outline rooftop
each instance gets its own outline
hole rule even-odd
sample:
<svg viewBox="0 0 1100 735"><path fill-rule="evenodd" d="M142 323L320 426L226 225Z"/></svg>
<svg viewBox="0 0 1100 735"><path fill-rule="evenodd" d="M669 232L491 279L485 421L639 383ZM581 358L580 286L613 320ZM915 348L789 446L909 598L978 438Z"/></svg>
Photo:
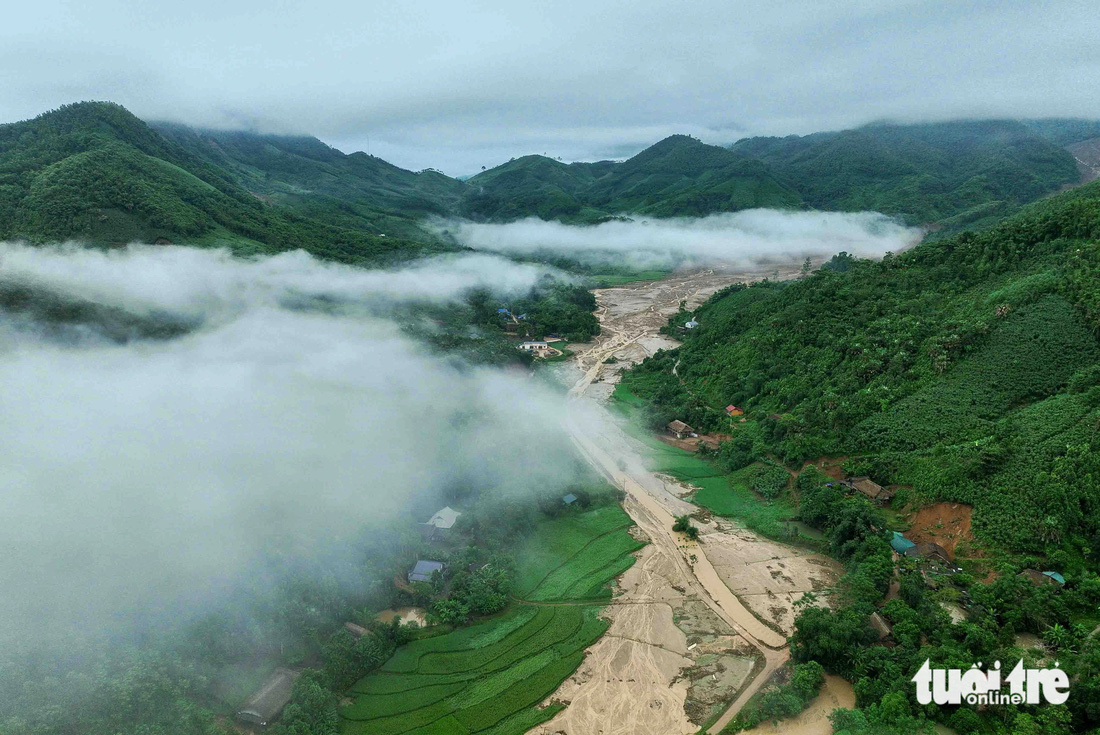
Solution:
<svg viewBox="0 0 1100 735"><path fill-rule="evenodd" d="M437 528L448 529L452 527L457 519L461 512L453 509L448 506L441 509L434 514L426 523Z"/></svg>
<svg viewBox="0 0 1100 735"><path fill-rule="evenodd" d="M413 568L408 575L409 582L425 582L430 581L434 572L444 570L444 565L442 562L429 560L421 560L416 562Z"/></svg>
<svg viewBox="0 0 1100 735"><path fill-rule="evenodd" d="M300 676L298 672L280 668L275 670L270 679L236 712L236 716L242 720L263 726L267 725L276 719L290 699L294 682Z"/></svg>

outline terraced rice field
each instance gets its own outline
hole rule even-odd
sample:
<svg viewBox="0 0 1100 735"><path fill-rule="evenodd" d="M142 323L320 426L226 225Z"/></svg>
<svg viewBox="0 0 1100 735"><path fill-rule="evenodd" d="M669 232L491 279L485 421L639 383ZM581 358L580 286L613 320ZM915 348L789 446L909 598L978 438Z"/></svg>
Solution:
<svg viewBox="0 0 1100 735"><path fill-rule="evenodd" d="M598 617L602 604L610 599L610 582L634 562L633 552L641 546L627 532L631 519L617 506L609 506L544 522L517 552L517 599L505 613L487 621L443 635L415 641L401 648L381 669L356 683L348 693L355 701L340 710L344 732L350 735L517 735L554 716L561 706L535 707L581 664L585 650L606 630L607 623Z"/></svg>

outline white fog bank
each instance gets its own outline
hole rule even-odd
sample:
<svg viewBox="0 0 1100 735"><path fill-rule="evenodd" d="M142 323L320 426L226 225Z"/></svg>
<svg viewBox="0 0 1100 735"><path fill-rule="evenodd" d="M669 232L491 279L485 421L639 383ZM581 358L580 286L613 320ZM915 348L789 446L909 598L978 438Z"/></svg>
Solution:
<svg viewBox="0 0 1100 735"><path fill-rule="evenodd" d="M137 246L112 252L0 244L0 297L19 293L44 302L74 303L186 323L189 329L166 338L101 339L93 328L49 329L42 310L0 308L0 544L0 643L9 635L32 636L43 626L109 628L120 620L167 612L183 617L227 587L261 554L309 554L403 513L411 498L445 494L459 484L505 494L568 481L571 452L555 417L560 398L520 372L471 367L429 353L377 310L380 299L394 306L407 299L453 300L470 287L528 288L542 271L486 255L431 261L402 270L372 272L318 262L300 252L253 260L239 260L222 251Z"/></svg>
<svg viewBox="0 0 1100 735"><path fill-rule="evenodd" d="M921 229L908 227L880 213L799 212L757 209L697 218L660 219L640 217L628 220L617 220L590 226L574 226L531 218L507 224L448 222L436 226L452 234L460 244L477 250L519 255L552 254L572 257L587 263L628 263L637 267L674 267L680 265L746 265L828 257L842 251L862 257L879 257L888 252L896 252L915 244L922 235Z"/></svg>

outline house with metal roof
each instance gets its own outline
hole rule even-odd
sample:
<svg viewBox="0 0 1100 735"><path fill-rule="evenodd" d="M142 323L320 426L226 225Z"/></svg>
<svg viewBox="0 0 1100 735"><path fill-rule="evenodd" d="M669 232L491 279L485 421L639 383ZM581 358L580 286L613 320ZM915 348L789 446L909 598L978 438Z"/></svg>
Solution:
<svg viewBox="0 0 1100 735"><path fill-rule="evenodd" d="M441 509L434 514L426 523L440 529L449 529L453 526L461 512L453 509L448 506Z"/></svg>
<svg viewBox="0 0 1100 735"><path fill-rule="evenodd" d="M418 582L430 582L433 574L437 571L442 572L446 568L442 562L430 560L418 560L414 566L408 573L407 578L409 583Z"/></svg>
<svg viewBox="0 0 1100 735"><path fill-rule="evenodd" d="M570 493L562 497L562 502L566 505L571 505L577 501L578 497L572 493Z"/></svg>
<svg viewBox="0 0 1100 735"><path fill-rule="evenodd" d="M288 669L278 668L272 675L235 714L239 721L262 727L266 727L277 719L286 705L290 700L294 683L300 674Z"/></svg>
<svg viewBox="0 0 1100 735"><path fill-rule="evenodd" d="M891 547L900 555L905 555L908 550L916 546L914 542L908 539L900 533L895 531L892 535L890 542Z"/></svg>

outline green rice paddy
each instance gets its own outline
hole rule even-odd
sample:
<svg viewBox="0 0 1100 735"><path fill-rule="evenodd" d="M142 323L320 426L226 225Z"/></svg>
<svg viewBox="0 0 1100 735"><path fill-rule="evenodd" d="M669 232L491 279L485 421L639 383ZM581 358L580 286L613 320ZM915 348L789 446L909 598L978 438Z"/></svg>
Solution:
<svg viewBox="0 0 1100 735"><path fill-rule="evenodd" d="M608 624L599 617L600 606L611 598L609 583L634 562L633 552L642 546L629 535L630 518L615 504L543 522L517 551L516 600L505 612L489 620L442 635L417 640L399 649L381 668L356 683L349 692L354 701L340 710L344 733L356 735L518 735L556 715L561 705L536 708L582 663L584 650L603 634Z"/></svg>

